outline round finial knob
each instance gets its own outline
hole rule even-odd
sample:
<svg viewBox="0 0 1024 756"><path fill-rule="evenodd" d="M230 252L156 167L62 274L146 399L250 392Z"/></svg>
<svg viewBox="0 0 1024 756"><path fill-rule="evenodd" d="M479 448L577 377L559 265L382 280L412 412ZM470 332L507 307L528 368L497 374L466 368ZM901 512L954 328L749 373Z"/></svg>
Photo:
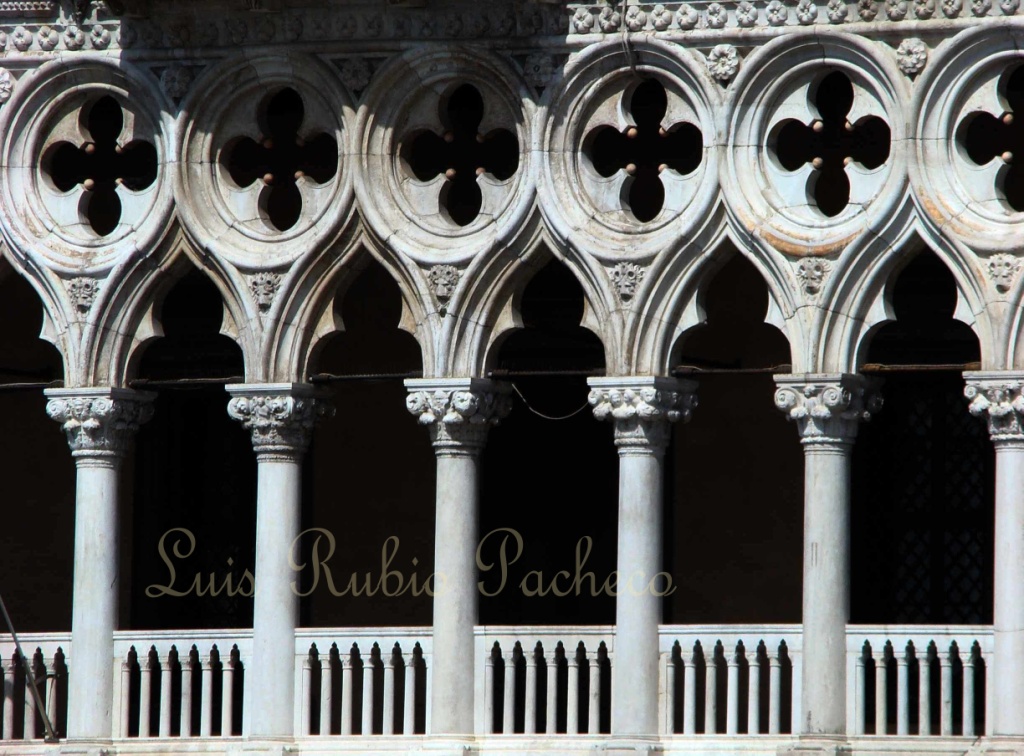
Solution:
<svg viewBox="0 0 1024 756"><path fill-rule="evenodd" d="M1002 117L1002 123L1006 125L1011 125L1014 121L1014 117L1012 113L1005 113Z"/></svg>
<svg viewBox="0 0 1024 756"><path fill-rule="evenodd" d="M268 185L272 185L274 181L274 177L272 173L266 173L262 178L263 182Z"/></svg>
<svg viewBox="0 0 1024 756"><path fill-rule="evenodd" d="M844 124L844 130L847 132L853 132L855 128L854 124L852 123L848 120L846 120Z"/></svg>
<svg viewBox="0 0 1024 756"><path fill-rule="evenodd" d="M452 143L455 139L455 134L451 131L446 131L443 136L444 141L447 143Z"/></svg>
<svg viewBox="0 0 1024 756"><path fill-rule="evenodd" d="M83 152L88 155L94 154L96 150L96 145L93 143L86 143L83 148Z"/></svg>
<svg viewBox="0 0 1024 756"><path fill-rule="evenodd" d="M821 133L824 129L824 123L820 120L817 119L812 122L811 129L816 133Z"/></svg>
<svg viewBox="0 0 1024 756"><path fill-rule="evenodd" d="M626 173L631 176L636 174L637 170L637 167L635 163L628 163L625 168Z"/></svg>
<svg viewBox="0 0 1024 756"><path fill-rule="evenodd" d="M306 175L304 171L300 170L299 170L295 172L294 177L297 181L298 180L302 178Z"/></svg>
<svg viewBox="0 0 1024 756"><path fill-rule="evenodd" d="M669 166L663 163L658 166L658 173L660 174L667 170Z"/></svg>
<svg viewBox="0 0 1024 756"><path fill-rule="evenodd" d="M819 170L824 166L824 160L820 157L816 157L812 159L811 164L814 169Z"/></svg>
<svg viewBox="0 0 1024 756"><path fill-rule="evenodd" d="M91 191L95 186L95 181L90 178L86 178L82 183L83 188L87 191Z"/></svg>
<svg viewBox="0 0 1024 756"><path fill-rule="evenodd" d="M450 168L445 171L445 176L447 180L452 180L456 177L457 173L454 168Z"/></svg>
<svg viewBox="0 0 1024 756"><path fill-rule="evenodd" d="M485 174L486 172L486 168L482 166L480 166L475 169L475 172L477 176L481 176Z"/></svg>
<svg viewBox="0 0 1024 756"><path fill-rule="evenodd" d="M1001 154L1001 158L1003 162L1008 164L1013 162L1013 153L1010 151L1006 151Z"/></svg>
<svg viewBox="0 0 1024 756"><path fill-rule="evenodd" d="M274 145L273 139L268 137L262 141L262 146L266 149L273 149Z"/></svg>
<svg viewBox="0 0 1024 756"><path fill-rule="evenodd" d="M630 139L635 139L638 135L638 129L634 126L630 126L626 131L626 137Z"/></svg>

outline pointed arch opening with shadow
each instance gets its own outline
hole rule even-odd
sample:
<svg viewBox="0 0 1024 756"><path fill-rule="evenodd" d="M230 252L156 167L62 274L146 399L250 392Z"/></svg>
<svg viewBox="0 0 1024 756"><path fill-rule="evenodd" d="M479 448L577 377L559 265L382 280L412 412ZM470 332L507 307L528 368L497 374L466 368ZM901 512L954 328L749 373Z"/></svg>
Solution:
<svg viewBox="0 0 1024 756"><path fill-rule="evenodd" d="M985 424L968 414L962 370L978 368L980 344L971 328L953 318L959 294L952 274L933 252L914 253L889 281L885 295L895 320L878 326L868 336L861 372L881 377L884 406L869 423L861 424L853 454L852 567L852 620L861 623L989 624L992 620L994 481L994 453Z"/></svg>
<svg viewBox="0 0 1024 756"><path fill-rule="evenodd" d="M313 382L328 394L337 414L317 425L305 467L303 529L318 528L331 532L337 548L327 565L338 596L331 593L324 570L318 583L312 586L312 569L302 571L303 591L313 591L302 603L302 625L320 627L430 625L432 614L431 596L420 590L433 572L435 463L427 432L406 409L405 378L421 376L423 357L418 341L401 327L408 321L399 285L381 264L366 253L358 262L364 267L334 299L334 318L345 327L318 344L312 360ZM385 553L391 555L389 570L401 575L378 585ZM310 534L302 542L303 561L309 562L316 535ZM327 554L325 539L320 546L321 559Z"/></svg>
<svg viewBox="0 0 1024 756"><path fill-rule="evenodd" d="M506 334L492 349L491 376L514 384L514 404L510 415L491 431L482 458L481 524L481 560L495 566L479 575L487 592L495 596L480 596L480 617L483 624L602 624L614 622L614 598L600 591L606 579L616 568L617 506L617 459L610 423L597 423L589 408L587 376L604 375L605 357L603 344L595 334L581 326L587 306L582 286L563 262L550 260L524 285L514 301L523 328ZM499 552L503 533L486 536L501 527L515 530L523 540L522 556L508 567L503 588ZM566 571L575 576L577 545L585 562L581 574L594 573L594 582L584 576L578 594L568 578L560 578L559 591L571 590L564 597L547 590L556 572ZM514 537L510 539L509 562L514 554ZM544 588L547 595L526 595Z"/></svg>
<svg viewBox="0 0 1024 756"><path fill-rule="evenodd" d="M757 269L741 254L728 248L716 252L727 258L698 297L707 321L683 333L674 348L675 375L696 380L699 403L688 425L676 425L666 457L666 561L678 590L667 599L666 621L675 623L770 622L800 622L802 577L803 461L797 431L774 406L773 372L788 372L791 357L788 340L778 329L764 322L770 304L767 286Z"/></svg>
<svg viewBox="0 0 1024 756"><path fill-rule="evenodd" d="M5 527L0 528L0 583L9 612L18 632L70 631L71 625L76 468L61 427L47 416L43 385L62 380L63 360L54 346L38 337L44 322L44 310L38 294L26 280L0 260L0 415L3 419L3 432L0 436L0 479L4 480L0 508L5 514Z"/></svg>
<svg viewBox="0 0 1024 756"><path fill-rule="evenodd" d="M243 355L236 341L221 332L229 330L221 293L203 272L189 266L156 302L155 317L163 336L144 345L142 353L132 357L136 375L130 386L156 392L154 417L140 428L125 469L134 473L134 481L124 490L132 492L122 525L122 549L131 563L130 627L134 629L251 627L252 621L252 587L243 579L246 570L254 574L256 465L248 433L227 415L228 396L223 384L239 382L244 373ZM170 580L169 560L177 571L173 590L188 592L185 596L159 595ZM202 591L192 586L198 574ZM232 591L224 586L230 577Z"/></svg>

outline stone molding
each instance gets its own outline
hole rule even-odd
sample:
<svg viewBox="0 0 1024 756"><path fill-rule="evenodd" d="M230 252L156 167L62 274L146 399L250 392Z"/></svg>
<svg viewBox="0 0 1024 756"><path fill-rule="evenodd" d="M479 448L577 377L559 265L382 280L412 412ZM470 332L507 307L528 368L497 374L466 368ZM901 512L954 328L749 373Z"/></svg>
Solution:
<svg viewBox="0 0 1024 756"><path fill-rule="evenodd" d="M232 384L225 387L232 397L228 404L228 414L251 432L253 448L260 460L296 461L308 448L315 423L321 418L333 416L334 410L309 384Z"/></svg>
<svg viewBox="0 0 1024 756"><path fill-rule="evenodd" d="M969 401L969 410L972 415L986 420L992 440L995 444L1012 442L1020 444L1024 442L1024 372L1016 371L964 372L964 377L967 383L964 394Z"/></svg>
<svg viewBox="0 0 1024 756"><path fill-rule="evenodd" d="M856 437L859 422L868 420L882 408L882 400L876 382L858 374L805 374L775 376L777 387L774 399L776 406L797 424L802 444L852 444Z"/></svg>
<svg viewBox="0 0 1024 756"><path fill-rule="evenodd" d="M622 453L663 450L670 439L670 423L689 420L697 404L697 383L693 381L652 376L590 378L587 383L591 388L588 399L597 420L611 420L614 424L616 445Z"/></svg>
<svg viewBox="0 0 1024 756"><path fill-rule="evenodd" d="M152 417L153 411L152 401L156 394L118 388L82 388L78 389L48 389L43 392L49 398L45 409L49 417L62 425L73 455L76 459L121 459L126 453L137 429Z"/></svg>
<svg viewBox="0 0 1024 756"><path fill-rule="evenodd" d="M438 453L460 453L477 454L484 446L488 430L509 414L512 404L512 398L508 388L499 383L485 379L467 378L450 379L407 379L404 384L409 391L406 401L407 410L415 416L420 424L427 427L431 435L431 440Z"/></svg>

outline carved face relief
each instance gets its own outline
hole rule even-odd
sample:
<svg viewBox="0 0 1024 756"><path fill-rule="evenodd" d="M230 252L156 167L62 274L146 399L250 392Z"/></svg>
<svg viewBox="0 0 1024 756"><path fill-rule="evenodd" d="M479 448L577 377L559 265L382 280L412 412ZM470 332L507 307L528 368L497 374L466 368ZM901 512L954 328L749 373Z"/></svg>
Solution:
<svg viewBox="0 0 1024 756"><path fill-rule="evenodd" d="M831 267L827 261L819 259L808 258L801 261L797 268L797 275L806 293L812 296L818 294L821 290L825 278Z"/></svg>
<svg viewBox="0 0 1024 756"><path fill-rule="evenodd" d="M458 284L460 277L460 272L456 267L449 265L439 265L432 267L429 273L429 278L432 290L439 301L447 301L453 294Z"/></svg>
<svg viewBox="0 0 1024 756"><path fill-rule="evenodd" d="M1009 254L1004 253L1000 253L995 255L989 260L988 267L989 274L997 290L1003 293L1009 291L1012 286L1017 273L1021 266L1020 260Z"/></svg>
<svg viewBox="0 0 1024 756"><path fill-rule="evenodd" d="M619 296L623 302L629 301L635 294L636 290L643 280L646 270L636 263L620 262L610 270L610 275Z"/></svg>
<svg viewBox="0 0 1024 756"><path fill-rule="evenodd" d="M280 284L281 278L281 274L277 273L263 272L252 277L250 281L250 290L254 299L260 310L265 312L270 309Z"/></svg>

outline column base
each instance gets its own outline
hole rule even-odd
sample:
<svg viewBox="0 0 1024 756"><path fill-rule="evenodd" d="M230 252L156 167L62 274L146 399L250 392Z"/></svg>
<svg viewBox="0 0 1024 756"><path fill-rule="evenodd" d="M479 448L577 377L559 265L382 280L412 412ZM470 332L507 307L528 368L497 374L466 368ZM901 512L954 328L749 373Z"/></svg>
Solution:
<svg viewBox="0 0 1024 756"><path fill-rule="evenodd" d="M835 736L801 736L796 744L781 746L777 751L778 756L841 756L852 753L852 749L845 736L839 735Z"/></svg>

